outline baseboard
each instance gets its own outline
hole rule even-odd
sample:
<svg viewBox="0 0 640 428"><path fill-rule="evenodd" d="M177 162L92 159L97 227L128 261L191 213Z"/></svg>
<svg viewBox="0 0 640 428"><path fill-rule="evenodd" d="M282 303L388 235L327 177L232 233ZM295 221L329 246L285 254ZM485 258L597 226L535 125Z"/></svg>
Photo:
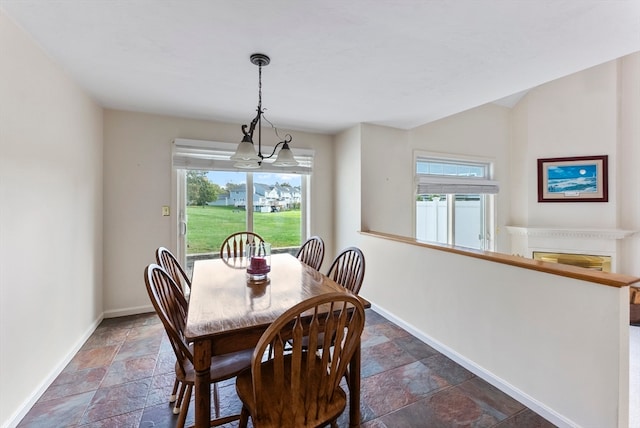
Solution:
<svg viewBox="0 0 640 428"><path fill-rule="evenodd" d="M371 304L373 310L404 329L416 337L476 375L532 410L560 428L578 428L579 425L556 412L547 406L531 397L522 391L470 360L438 341L425 334L421 331L377 305Z"/></svg>
<svg viewBox="0 0 640 428"><path fill-rule="evenodd" d="M85 332L76 342L63 359L54 367L49 374L26 400L19 406L17 411L10 416L2 428L15 428L44 393L60 374L81 348L93 333L104 318L104 314L101 314L88 328Z"/></svg>
<svg viewBox="0 0 640 428"><path fill-rule="evenodd" d="M141 306L122 309L117 310L105 311L104 314L104 318L113 318L125 316L134 315L145 313L153 312L155 311L152 305L144 305L146 306Z"/></svg>

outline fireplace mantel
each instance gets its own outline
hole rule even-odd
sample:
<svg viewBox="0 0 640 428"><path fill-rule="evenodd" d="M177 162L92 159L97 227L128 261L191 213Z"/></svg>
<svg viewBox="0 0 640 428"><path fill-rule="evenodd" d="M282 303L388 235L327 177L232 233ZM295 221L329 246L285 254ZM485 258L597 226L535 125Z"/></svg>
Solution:
<svg viewBox="0 0 640 428"><path fill-rule="evenodd" d="M555 238L576 238L593 239L616 240L623 239L636 233L637 231L624 230L620 229L588 229L568 228L546 227L505 226L511 235L529 236Z"/></svg>

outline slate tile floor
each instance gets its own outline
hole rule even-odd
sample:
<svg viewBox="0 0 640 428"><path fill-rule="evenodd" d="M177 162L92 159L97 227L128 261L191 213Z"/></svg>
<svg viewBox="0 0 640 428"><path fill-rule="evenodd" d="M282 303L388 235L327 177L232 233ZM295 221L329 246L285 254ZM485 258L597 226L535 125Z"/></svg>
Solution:
<svg viewBox="0 0 640 428"><path fill-rule="evenodd" d="M177 419L168 400L174 380L173 372L174 356L159 319L153 313L104 320L69 364L20 423L18 427L154 428L173 427ZM529 428L555 426L373 311L367 310L366 326L362 338L362 377L361 394L362 428L377 428L427 427L431 428L468 427ZM220 384L222 415L238 413L241 406L235 394L234 379ZM340 427L348 427L348 409L338 421ZM193 405L187 418L187 424L193 424Z"/></svg>

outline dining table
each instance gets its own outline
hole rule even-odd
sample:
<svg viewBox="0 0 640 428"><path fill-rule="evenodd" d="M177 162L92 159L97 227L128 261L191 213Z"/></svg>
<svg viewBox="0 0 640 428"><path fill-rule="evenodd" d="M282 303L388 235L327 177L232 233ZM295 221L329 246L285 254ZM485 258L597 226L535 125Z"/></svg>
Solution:
<svg viewBox="0 0 640 428"><path fill-rule="evenodd" d="M185 333L186 341L193 344L194 368L196 372L194 400L195 406L195 428L209 427L211 418L211 395L209 377L212 356L249 349L255 346L263 333L281 314L298 303L318 295L333 292L350 292L325 275L303 263L289 253L271 254L271 269L264 281L250 281L246 271L246 261L242 258L225 260L221 259L196 260L194 264ZM359 345L349 364L349 425L356 428L360 423L360 376L361 354ZM371 304L359 296L366 308Z"/></svg>

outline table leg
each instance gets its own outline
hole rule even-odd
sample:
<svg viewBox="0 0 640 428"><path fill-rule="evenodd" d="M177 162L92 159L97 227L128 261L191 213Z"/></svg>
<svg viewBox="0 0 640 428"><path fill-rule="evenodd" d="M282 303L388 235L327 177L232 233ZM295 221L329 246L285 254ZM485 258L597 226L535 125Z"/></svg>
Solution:
<svg viewBox="0 0 640 428"><path fill-rule="evenodd" d="M211 344L205 340L194 342L194 367L196 374L194 391L195 423L194 428L209 428L211 415L210 384Z"/></svg>
<svg viewBox="0 0 640 428"><path fill-rule="evenodd" d="M360 427L360 382L361 378L360 374L361 366L361 348L359 343L350 363L349 374L349 390L350 408L349 423L350 427Z"/></svg>

